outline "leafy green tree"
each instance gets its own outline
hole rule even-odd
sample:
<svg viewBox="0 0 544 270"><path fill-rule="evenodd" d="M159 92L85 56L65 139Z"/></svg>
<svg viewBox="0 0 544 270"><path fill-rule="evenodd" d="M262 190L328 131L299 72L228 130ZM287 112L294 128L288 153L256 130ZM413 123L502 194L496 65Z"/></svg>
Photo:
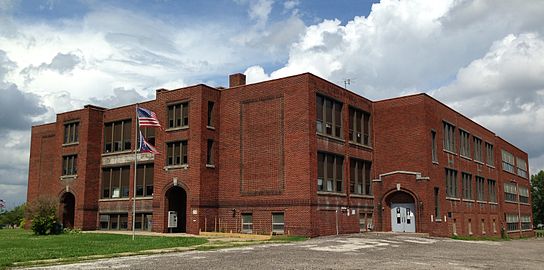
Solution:
<svg viewBox="0 0 544 270"><path fill-rule="evenodd" d="M31 221L31 228L35 234L39 235L56 234L60 233L60 228L59 224L57 220L57 207L59 203L58 198L51 196L40 196L35 200L28 204L26 214L26 218Z"/></svg>
<svg viewBox="0 0 544 270"><path fill-rule="evenodd" d="M25 208L26 206L27 205L23 204L16 207L10 211L5 212L1 214L0 215L0 224L8 225L12 226L16 225L20 225L24 218Z"/></svg>
<svg viewBox="0 0 544 270"><path fill-rule="evenodd" d="M541 170L538 174L532 175L531 180L531 192L533 212L533 223L535 226L539 224L544 224L544 171Z"/></svg>

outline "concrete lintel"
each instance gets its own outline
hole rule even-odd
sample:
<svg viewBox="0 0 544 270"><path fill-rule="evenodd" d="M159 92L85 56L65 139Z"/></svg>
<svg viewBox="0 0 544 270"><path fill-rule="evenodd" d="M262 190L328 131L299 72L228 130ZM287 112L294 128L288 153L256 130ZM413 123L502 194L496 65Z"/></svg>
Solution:
<svg viewBox="0 0 544 270"><path fill-rule="evenodd" d="M373 181L381 182L383 177L384 177L397 174L403 174L414 175L416 178L416 180L430 180L430 177L425 177L421 175L422 174L418 172L404 171L394 171L390 172L382 174L379 175L379 179L374 179Z"/></svg>

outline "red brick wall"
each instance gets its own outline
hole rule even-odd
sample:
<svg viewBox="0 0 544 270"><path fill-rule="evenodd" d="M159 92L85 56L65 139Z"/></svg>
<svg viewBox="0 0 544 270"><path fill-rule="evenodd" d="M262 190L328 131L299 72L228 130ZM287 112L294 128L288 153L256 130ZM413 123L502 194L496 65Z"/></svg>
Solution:
<svg viewBox="0 0 544 270"><path fill-rule="evenodd" d="M163 129L167 129L167 106L172 103L189 102L189 128L156 131L156 147L160 154L154 157L154 198L138 199L136 205L137 212L153 212L153 231L166 232L167 192L175 183L187 192L186 213L187 232L195 234L203 230L241 231L241 213L253 213L254 232L270 234L272 213L283 212L285 216L285 233L318 236L316 235L359 232L359 213L373 213L374 230L391 231L389 196L399 188L412 195L416 204L416 231L449 237L453 232L454 218L458 234L468 235L468 222L470 218L473 235L482 235L481 222L483 218L486 235L498 235L504 224L504 212L518 213L518 204L504 203L503 181L512 181L528 187L528 180L503 171L500 164L502 148L527 160L527 154L497 137L490 131L424 94L374 102L311 74L305 74L248 85L241 84L221 91L201 84L174 90L157 90L156 99L138 105L156 112ZM136 147L135 134L135 104L111 109L88 106L81 110L58 114L56 123L33 127L30 159L28 201L32 201L40 194L51 194L59 197L68 190L76 196L75 226L84 229L97 229L99 213L127 213L131 222L134 168L132 152L103 154L103 127L106 122L131 119L132 150ZM487 195L487 179L497 180L498 203L445 199L445 168L458 170L458 189L462 196L461 172L473 174L473 193L476 192L475 175L486 178L485 191ZM471 151L473 151L472 135L494 145L496 163L488 166L460 156L458 148L454 154L443 150L443 120L456 126L456 141L459 149L459 127L470 133ZM116 165L131 165L129 198L100 200L102 161L113 156L124 158L124 162ZM344 190L341 194L317 193L317 155L320 151L344 156ZM317 93L342 102L342 139L316 134L316 97ZM350 158L370 161L373 195L365 196L349 194ZM371 113L371 142L368 147L349 142L349 106ZM188 140L188 168L166 168L167 142ZM78 176L72 183L61 182L62 155L78 154ZM79 144L62 146L64 122L80 120ZM438 162L433 163L431 156L431 129L436 131ZM434 187L439 188L440 222L434 215ZM214 127L207 126L208 101L214 101ZM206 167L208 140L213 140L214 164ZM530 213L530 205L519 205L520 213ZM497 233L492 230L492 219L496 221ZM379 175L395 171L404 171L381 177Z"/></svg>

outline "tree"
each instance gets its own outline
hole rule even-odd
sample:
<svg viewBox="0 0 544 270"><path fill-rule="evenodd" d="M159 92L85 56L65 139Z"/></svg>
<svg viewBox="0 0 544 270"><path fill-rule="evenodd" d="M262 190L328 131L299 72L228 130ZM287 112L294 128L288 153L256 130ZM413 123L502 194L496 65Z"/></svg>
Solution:
<svg viewBox="0 0 544 270"><path fill-rule="evenodd" d="M29 203L27 207L26 216L27 220L31 220L31 228L36 235L57 234L61 232L59 224L57 220L57 207L59 203L57 197L41 195L35 200Z"/></svg>
<svg viewBox="0 0 544 270"><path fill-rule="evenodd" d="M10 211L5 212L1 214L0 215L0 224L3 224L12 226L16 225L19 226L23 220L25 211L25 204L23 204L16 207Z"/></svg>
<svg viewBox="0 0 544 270"><path fill-rule="evenodd" d="M544 171L541 170L538 174L532 175L531 180L531 192L532 202L531 200L533 211L533 223L535 226L539 224L544 224Z"/></svg>

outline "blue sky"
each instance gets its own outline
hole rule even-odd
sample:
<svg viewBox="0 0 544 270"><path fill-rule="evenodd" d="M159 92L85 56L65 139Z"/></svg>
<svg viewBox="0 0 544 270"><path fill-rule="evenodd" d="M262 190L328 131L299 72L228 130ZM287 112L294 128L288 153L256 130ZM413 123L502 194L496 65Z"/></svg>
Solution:
<svg viewBox="0 0 544 270"><path fill-rule="evenodd" d="M152 99L157 88L176 88L198 83L220 86L226 86L228 74L244 72L250 83L306 72L311 72L341 86L346 78L353 80L350 89L373 100L420 92L426 92L527 151L532 174L544 167L544 53L544 4L538 0L388 0L378 1L350 0L325 1L311 0L122 1L0 0L0 91L2 95L0 121L0 197L8 201L9 208L26 200L30 130L31 125L54 121L57 113L77 109L88 103L111 107Z"/></svg>

